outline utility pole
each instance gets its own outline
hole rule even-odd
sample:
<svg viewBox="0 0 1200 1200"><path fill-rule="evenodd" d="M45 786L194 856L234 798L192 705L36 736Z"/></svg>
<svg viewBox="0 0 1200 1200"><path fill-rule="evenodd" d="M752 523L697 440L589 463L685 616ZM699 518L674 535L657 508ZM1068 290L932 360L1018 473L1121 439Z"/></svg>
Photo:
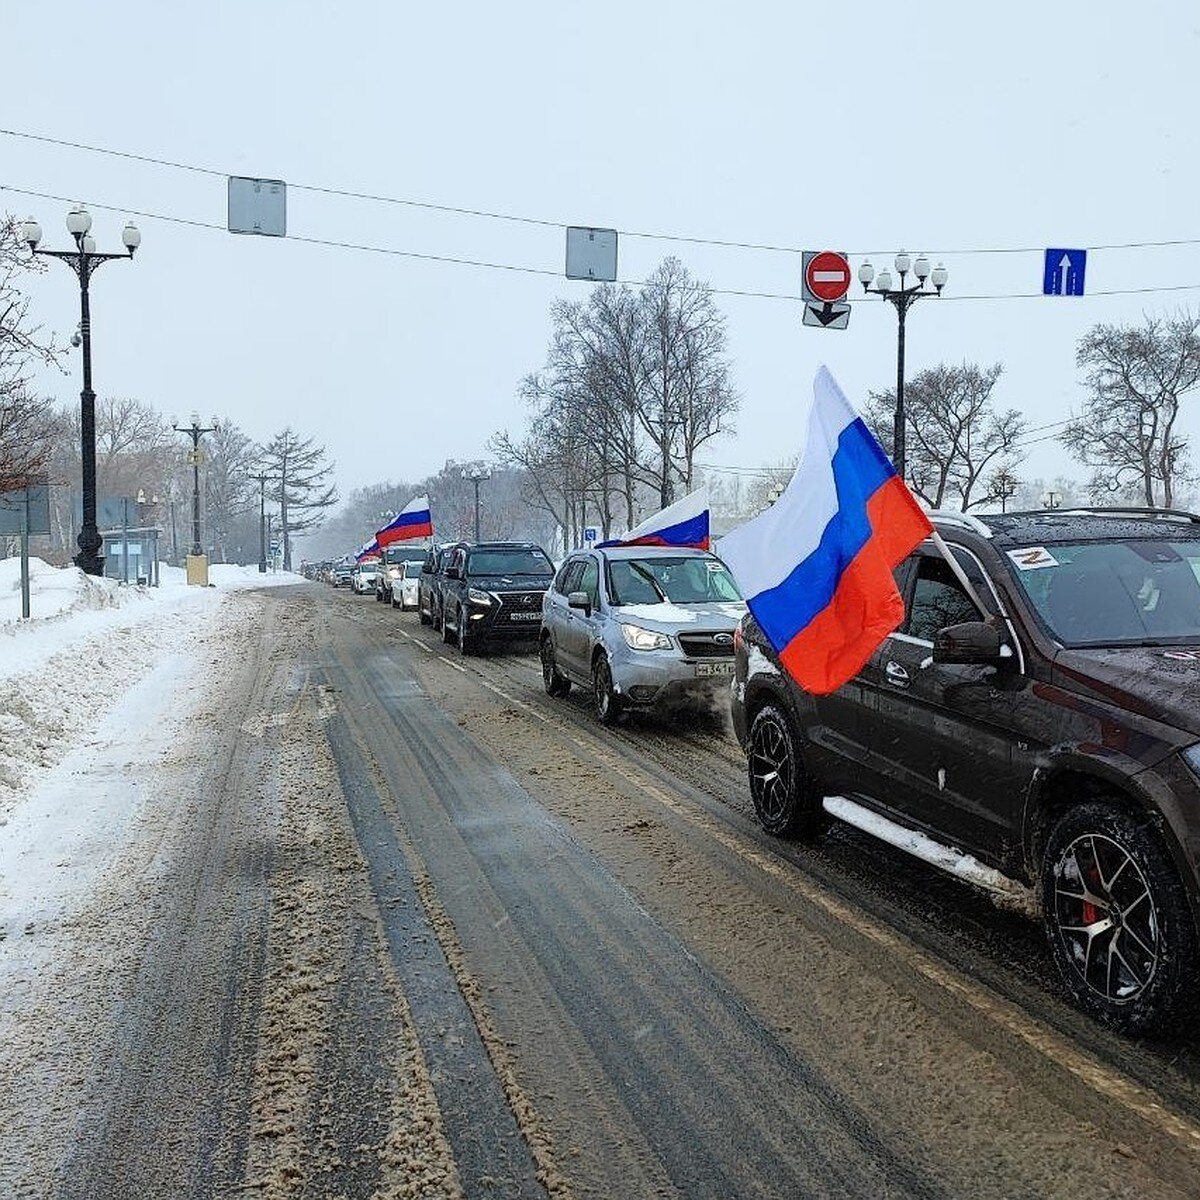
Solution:
<svg viewBox="0 0 1200 1200"><path fill-rule="evenodd" d="M260 483L260 550L259 573L267 573L267 546L265 500L265 483L276 478L265 474L250 474L250 478Z"/></svg>

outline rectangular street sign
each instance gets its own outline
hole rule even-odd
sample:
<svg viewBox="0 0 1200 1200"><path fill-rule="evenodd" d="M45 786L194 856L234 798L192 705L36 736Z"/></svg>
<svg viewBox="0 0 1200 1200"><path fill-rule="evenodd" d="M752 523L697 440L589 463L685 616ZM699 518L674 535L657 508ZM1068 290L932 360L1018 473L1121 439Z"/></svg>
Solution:
<svg viewBox="0 0 1200 1200"><path fill-rule="evenodd" d="M283 180L260 179L245 177L228 177L228 230L232 233L253 234L286 237L286 184Z"/></svg>
<svg viewBox="0 0 1200 1200"><path fill-rule="evenodd" d="M566 265L565 274L567 278L604 282L614 282L617 276L617 230L582 227L568 227L566 233Z"/></svg>
<svg viewBox="0 0 1200 1200"><path fill-rule="evenodd" d="M839 302L831 304L809 303L804 304L803 319L802 323L807 326L843 330L847 328L852 305L847 302Z"/></svg>
<svg viewBox="0 0 1200 1200"><path fill-rule="evenodd" d="M50 531L49 487L44 476L37 480L30 482L27 488L0 493L0 535L18 536L24 531L31 535L48 535Z"/></svg>
<svg viewBox="0 0 1200 1200"><path fill-rule="evenodd" d="M1043 290L1044 295L1083 296L1086 264L1086 249L1047 248L1045 252Z"/></svg>

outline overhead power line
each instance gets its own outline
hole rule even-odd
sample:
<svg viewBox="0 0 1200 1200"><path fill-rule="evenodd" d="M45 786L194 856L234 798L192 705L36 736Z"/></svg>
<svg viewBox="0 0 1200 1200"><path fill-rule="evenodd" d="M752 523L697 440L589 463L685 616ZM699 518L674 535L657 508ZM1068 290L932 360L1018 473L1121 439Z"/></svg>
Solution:
<svg viewBox="0 0 1200 1200"><path fill-rule="evenodd" d="M290 181L286 185L293 190L383 204L388 204L475 218L565 230L571 222L486 209L474 206L449 204L340 187ZM123 150L23 131L0 128L0 135L130 161L219 178L226 178L235 172ZM712 238L665 232L619 229L621 237L795 255L807 248L736 239ZM1101 243L1079 248L1091 251L1162 248L1200 245L1200 237ZM1039 254L1044 252L1044 246L980 246L937 250L940 256ZM848 252L854 257L886 256L894 250L858 250ZM1016 296L986 298L1024 298Z"/></svg>
<svg viewBox="0 0 1200 1200"><path fill-rule="evenodd" d="M559 270L410 250L334 239L288 234L280 239L304 244L426 261L562 279L564 274ZM227 227L221 224L87 199L72 197L0 183L0 191L68 204L82 202L95 209L195 228L227 233ZM1088 298L1130 295L1175 293L1200 290L1200 283L1088 291ZM800 294L757 290L713 287L708 289L713 295L783 301L798 304L806 302ZM1047 299L1041 291L985 294L943 294L940 299L942 303L1035 299ZM848 296L844 303L859 305L881 303L873 298ZM633 287L645 287L646 280L618 279L617 283Z"/></svg>

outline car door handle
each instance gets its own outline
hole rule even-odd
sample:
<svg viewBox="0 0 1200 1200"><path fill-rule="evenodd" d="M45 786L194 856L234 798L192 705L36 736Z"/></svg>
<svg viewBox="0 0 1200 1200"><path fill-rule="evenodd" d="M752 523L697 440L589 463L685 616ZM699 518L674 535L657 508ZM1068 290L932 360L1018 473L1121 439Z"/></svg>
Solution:
<svg viewBox="0 0 1200 1200"><path fill-rule="evenodd" d="M888 682L895 686L903 688L908 686L910 681L909 675L905 668L898 663L892 661L888 661L885 667L885 671Z"/></svg>

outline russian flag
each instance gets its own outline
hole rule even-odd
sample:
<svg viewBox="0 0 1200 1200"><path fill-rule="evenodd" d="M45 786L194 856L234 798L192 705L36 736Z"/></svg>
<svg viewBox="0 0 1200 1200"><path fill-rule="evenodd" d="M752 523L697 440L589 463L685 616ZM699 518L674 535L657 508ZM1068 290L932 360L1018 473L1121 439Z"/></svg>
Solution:
<svg viewBox="0 0 1200 1200"><path fill-rule="evenodd" d="M373 538L363 545L355 555L355 561L360 564L369 561L377 559L381 557L381 551L377 539Z"/></svg>
<svg viewBox="0 0 1200 1200"><path fill-rule="evenodd" d="M855 675L879 645L904 619L904 607L892 571L933 530L930 522L880 446L824 366L816 375L806 443L800 462L785 492L772 507L720 540L720 553L743 589L749 608L789 673L807 692L829 694Z"/></svg>
<svg viewBox="0 0 1200 1200"><path fill-rule="evenodd" d="M384 527L376 533L376 541L381 548L400 541L419 538L431 538L433 533L428 495L421 495L416 497Z"/></svg>
<svg viewBox="0 0 1200 1200"><path fill-rule="evenodd" d="M619 546L659 546L710 549L710 509L707 488L702 488L648 518L620 538L600 543L600 547Z"/></svg>

